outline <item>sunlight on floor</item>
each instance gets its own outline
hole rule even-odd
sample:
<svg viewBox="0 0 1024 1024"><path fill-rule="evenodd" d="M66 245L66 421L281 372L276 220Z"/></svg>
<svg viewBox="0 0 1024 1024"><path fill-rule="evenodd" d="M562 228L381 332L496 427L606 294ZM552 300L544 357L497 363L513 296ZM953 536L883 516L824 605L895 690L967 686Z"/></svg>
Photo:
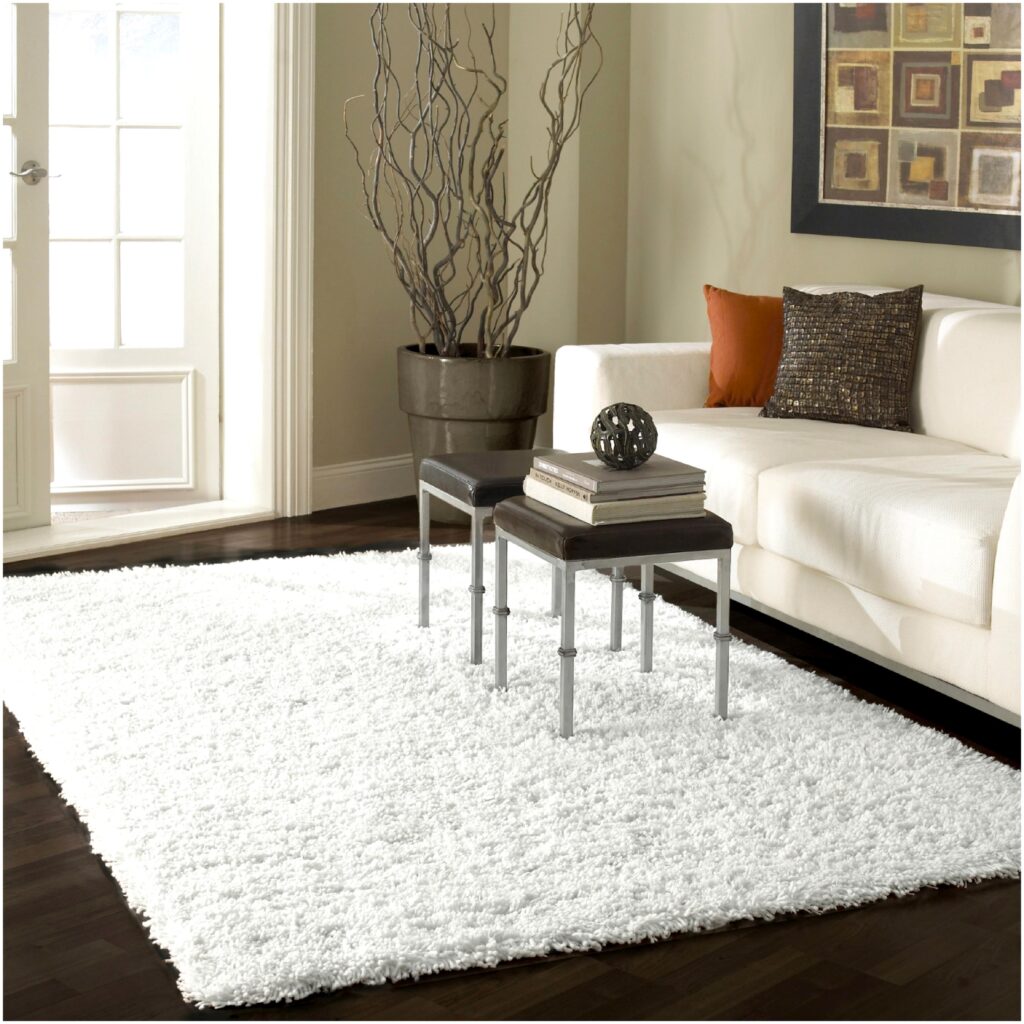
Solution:
<svg viewBox="0 0 1024 1024"><path fill-rule="evenodd" d="M54 510L51 514L52 524L66 524L111 517L116 515L123 514L124 510L118 509L116 510L85 510L60 511Z"/></svg>

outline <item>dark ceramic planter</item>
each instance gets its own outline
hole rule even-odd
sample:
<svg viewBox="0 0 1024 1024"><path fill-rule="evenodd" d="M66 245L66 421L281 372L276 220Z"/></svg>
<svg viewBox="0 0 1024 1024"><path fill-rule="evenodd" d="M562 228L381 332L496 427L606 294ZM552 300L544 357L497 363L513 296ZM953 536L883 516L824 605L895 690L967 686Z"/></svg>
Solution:
<svg viewBox="0 0 1024 1024"><path fill-rule="evenodd" d="M476 358L474 346L464 346L465 356L446 357L420 352L417 346L401 346L398 350L399 407L408 415L415 471L418 480L420 460L428 455L500 449L527 449L533 446L538 418L547 409L551 354L539 349L513 346L508 357L493 359ZM467 522L467 518L442 502L431 502L431 518L443 522Z"/></svg>

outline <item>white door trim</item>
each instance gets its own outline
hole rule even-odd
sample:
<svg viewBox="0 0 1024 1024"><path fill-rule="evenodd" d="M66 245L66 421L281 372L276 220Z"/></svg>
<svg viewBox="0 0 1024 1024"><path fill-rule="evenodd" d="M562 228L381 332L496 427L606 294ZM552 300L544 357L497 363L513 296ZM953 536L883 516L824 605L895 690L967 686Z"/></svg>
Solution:
<svg viewBox="0 0 1024 1024"><path fill-rule="evenodd" d="M276 5L275 131L274 310L274 386L275 510L281 516L301 516L312 511L312 318L313 290L315 56L315 11L313 3L280 3Z"/></svg>
<svg viewBox="0 0 1024 1024"><path fill-rule="evenodd" d="M5 491L15 490L15 501L5 492L4 532L44 529L50 520L51 445L50 441L48 256L48 178L32 185L20 180L14 187L14 238L0 240L11 254L13 274L11 360L4 362L5 419L13 432L4 436ZM14 152L3 155L19 168L29 159L48 166L48 77L39 71L46 68L49 18L47 4L15 3L15 111L1 111L5 125L12 127ZM11 189L10 166L0 168L4 187ZM4 74L12 74L5 56ZM10 19L12 11L5 9L2 14ZM10 279L3 286L12 288Z"/></svg>

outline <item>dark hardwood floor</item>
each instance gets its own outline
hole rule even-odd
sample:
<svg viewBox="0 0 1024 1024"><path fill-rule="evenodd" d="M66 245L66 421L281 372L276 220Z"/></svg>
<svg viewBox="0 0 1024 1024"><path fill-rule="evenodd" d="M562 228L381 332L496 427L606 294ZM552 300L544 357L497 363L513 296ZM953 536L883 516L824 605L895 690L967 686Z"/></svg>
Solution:
<svg viewBox="0 0 1024 1024"><path fill-rule="evenodd" d="M11 714L4 714L5 899L4 1019L483 1019L1020 1019L1020 886L1010 881L928 890L913 896L822 916L800 916L590 954L559 956L378 987L357 987L289 1004L202 1012L182 1001L163 953L151 944L103 865L90 851L87 832L32 756ZM12 564L7 574L110 568L143 564L176 564L414 545L416 538L414 502L402 500ZM1020 731L749 610L733 605L733 626L737 635L961 740L1019 768ZM661 574L656 587L663 596L710 621L714 605L709 591ZM434 543L465 542L465 529L439 526L434 528Z"/></svg>

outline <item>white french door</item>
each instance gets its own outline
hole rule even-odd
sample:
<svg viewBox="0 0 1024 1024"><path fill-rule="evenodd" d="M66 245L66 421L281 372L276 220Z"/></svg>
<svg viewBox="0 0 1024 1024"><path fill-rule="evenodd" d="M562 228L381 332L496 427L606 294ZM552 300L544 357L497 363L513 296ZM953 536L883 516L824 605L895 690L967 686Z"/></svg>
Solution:
<svg viewBox="0 0 1024 1024"><path fill-rule="evenodd" d="M219 11L217 5L74 3L49 4L49 293L53 503L130 507L179 504L220 498L219 145L220 132Z"/></svg>
<svg viewBox="0 0 1024 1024"><path fill-rule="evenodd" d="M70 489L51 496L57 501L82 495L82 505L145 495L177 506L162 513L116 517L83 526L8 534L3 545L5 561L118 541L309 512L311 348L310 311L312 250L313 4L225 5L195 31L192 5L53 7L53 12L105 15L90 25L94 60L83 58L77 81L82 108L88 96L107 95L107 118L81 111L54 121L54 130L67 129L81 156L95 137L69 129L103 129L118 139L123 131L177 129L207 142L184 142L184 229L180 235L125 221L132 204L99 173L74 212L83 217L113 204L118 220L107 231L73 226L52 240L60 257L77 252L62 245L103 243L117 262L77 265L93 284L106 280L105 300L93 302L109 327L104 337L89 317L69 314L55 293L52 305L66 327L82 326L82 335L52 350L55 376L72 378L81 396L92 383L130 394L135 383L176 384L175 400L158 406L159 388L137 389L129 411L112 414L100 402L79 404L81 430L94 465L79 465ZM61 158L60 168L47 155L48 10L46 4L26 4L24 21L35 26L35 45L18 64L39 100L32 117L6 103L0 149L12 162L36 157L56 175L35 185L17 184L12 195L36 202L13 215L0 194L0 232L5 237L0 273L0 340L5 354L4 475L5 528L42 524L48 519L51 449L48 401L47 197L93 164ZM173 63L173 53L186 55L183 118L122 110L123 100L142 97L119 81L140 37L118 22L124 14L180 15L177 45L172 32L128 69L128 81L145 89ZM125 282L153 283L151 273L132 275L130 243L181 243L184 337L180 344L158 331L167 328L166 307L150 304L151 293L131 309ZM57 268L63 298L78 296L87 315L95 291ZM140 312L151 312L152 346L131 342ZM107 163L124 183L133 140L129 139L128 162L119 150ZM0 31L0 102L5 94L6 32ZM8 390L34 390L37 401L9 400ZM148 456L162 454L169 465L143 465ZM0 30L11 7L0 0ZM176 442L155 443L158 430ZM224 187L218 204L223 148ZM200 336L213 343L196 352ZM29 47L24 32L17 49ZM68 393L55 386L55 400ZM93 147L104 161L109 151Z"/></svg>
<svg viewBox="0 0 1024 1024"><path fill-rule="evenodd" d="M0 324L4 363L3 412L3 494L5 530L45 525L50 521L50 471L47 231L48 180L32 170L47 167L47 88L46 69L48 20L46 5L2 4L0 8L0 106L4 115L0 147L6 164L0 189L0 235L4 236L0 264Z"/></svg>

